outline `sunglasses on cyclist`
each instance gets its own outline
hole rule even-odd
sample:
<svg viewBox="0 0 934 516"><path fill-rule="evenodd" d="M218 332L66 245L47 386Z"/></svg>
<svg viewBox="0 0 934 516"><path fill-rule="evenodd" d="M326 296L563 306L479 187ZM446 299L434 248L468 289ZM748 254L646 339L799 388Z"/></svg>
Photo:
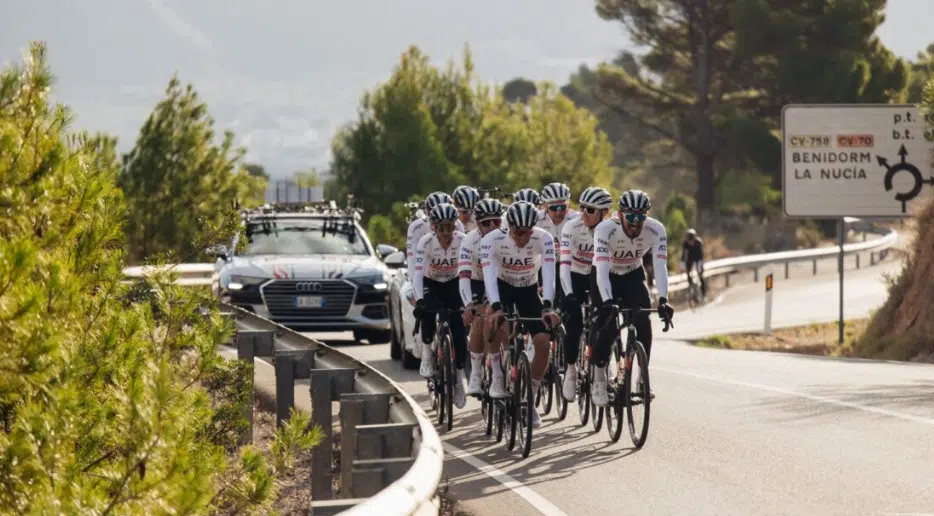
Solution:
<svg viewBox="0 0 934 516"><path fill-rule="evenodd" d="M532 232L532 228L525 228L521 229L517 228L511 228L511 231L514 236L521 237L525 237L530 236Z"/></svg>
<svg viewBox="0 0 934 516"><path fill-rule="evenodd" d="M641 223L647 218L647 214L642 212L625 212L624 216L627 222L634 223Z"/></svg>
<svg viewBox="0 0 934 516"><path fill-rule="evenodd" d="M548 210L554 212L562 212L567 210L568 206L564 204L557 204L555 205L550 205L548 206Z"/></svg>
<svg viewBox="0 0 934 516"><path fill-rule="evenodd" d="M589 207L582 207L582 211L588 215L592 215L596 214L599 210L597 208Z"/></svg>
<svg viewBox="0 0 934 516"><path fill-rule="evenodd" d="M454 223L447 222L443 222L435 225L435 231L441 233L451 233L455 231L456 227Z"/></svg>
<svg viewBox="0 0 934 516"><path fill-rule="evenodd" d="M493 218L489 219L482 220L478 222L479 225L485 228L493 226L498 227L502 224L502 218Z"/></svg>

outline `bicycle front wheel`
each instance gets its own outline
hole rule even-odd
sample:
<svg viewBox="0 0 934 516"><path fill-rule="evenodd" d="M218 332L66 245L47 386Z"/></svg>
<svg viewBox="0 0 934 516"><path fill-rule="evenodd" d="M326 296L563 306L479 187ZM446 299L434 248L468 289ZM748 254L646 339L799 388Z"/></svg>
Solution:
<svg viewBox="0 0 934 516"><path fill-rule="evenodd" d="M567 366L564 351L564 337L559 335L556 339L556 345L552 363L551 374L555 401L556 405L557 418L560 422L565 419L567 414L568 403L563 396L563 384ZM561 372L564 371L564 376Z"/></svg>
<svg viewBox="0 0 934 516"><path fill-rule="evenodd" d="M528 457L531 449L532 431L532 421L534 406L534 399L532 387L531 365L527 353L523 352L519 354L518 369L514 393L514 416L518 423L518 439L521 453L523 458Z"/></svg>
<svg viewBox="0 0 934 516"><path fill-rule="evenodd" d="M446 424L447 430L451 430L453 425L453 411L454 383L456 380L453 364L454 359L453 354L453 346L450 334L446 333L442 342L443 356L444 382L443 386L446 415Z"/></svg>
<svg viewBox="0 0 934 516"><path fill-rule="evenodd" d="M627 365L624 389L624 396L630 433L633 442L636 448L642 448L647 438L650 415L650 392L649 374L647 364L647 354L641 342L635 340L626 355Z"/></svg>

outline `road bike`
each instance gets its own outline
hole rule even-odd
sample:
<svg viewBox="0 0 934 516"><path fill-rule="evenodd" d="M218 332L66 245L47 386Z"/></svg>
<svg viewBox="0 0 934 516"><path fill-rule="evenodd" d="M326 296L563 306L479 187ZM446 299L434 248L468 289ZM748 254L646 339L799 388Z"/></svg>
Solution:
<svg viewBox="0 0 934 516"><path fill-rule="evenodd" d="M426 379L432 410L437 410L439 424L451 431L453 424L453 402L456 377L454 362L453 340L449 323L450 314L456 311L448 308L442 308L438 310L424 310L428 313L435 313L438 321L432 350L435 354L435 367L433 376ZM421 319L417 317L413 335L417 335L421 325ZM459 312L463 310L455 310Z"/></svg>
<svg viewBox="0 0 934 516"><path fill-rule="evenodd" d="M602 328L609 328L611 324L615 324L616 338L613 343L611 356L616 362L615 375L610 378L611 364L606 365L608 382L607 389L609 401L605 411L607 430L612 441L617 442L621 436L623 413L625 409L631 438L636 448L641 448L647 439L650 415L651 395L647 353L637 334L633 321L637 315L648 312L658 313L658 309L638 308L621 308L615 303L606 308L613 311ZM634 417L634 411L640 406L644 407L644 412L641 418ZM663 331L667 332L673 325L670 319L666 319ZM623 350L621 339L623 330L626 336L626 344ZM637 430L637 419L641 419L641 429ZM634 386L634 379L638 374L638 380Z"/></svg>
<svg viewBox="0 0 934 516"><path fill-rule="evenodd" d="M691 310L696 310L698 306L703 305L701 298L699 284L699 271L696 279L694 273L696 269L692 269L687 272L688 286L688 303Z"/></svg>
<svg viewBox="0 0 934 516"><path fill-rule="evenodd" d="M523 459L528 456L531 450L532 430L532 412L534 408L534 397L532 389L531 358L529 351L531 344L526 345L526 337L527 331L523 323L541 321L540 317L525 317L515 316L514 306L511 304L506 307L505 313L499 316L487 342L492 342L502 325L507 322L511 324L512 328L505 342L507 350L500 346L502 372L505 383L506 396L500 399L492 398L493 417L497 428L497 442L501 441L505 426L509 425L509 433L505 447L510 451L514 450L518 439ZM556 332L564 330L560 323L557 327L547 330L554 336ZM488 373L492 381L491 360Z"/></svg>
<svg viewBox="0 0 934 516"><path fill-rule="evenodd" d="M566 373L567 363L564 350L566 335L562 326L558 326L550 343L550 360L535 398L535 406L542 404L542 415L549 415L554 402L558 421L566 419L568 404L562 393L563 380Z"/></svg>
<svg viewBox="0 0 934 516"><path fill-rule="evenodd" d="M595 330L596 310L592 304L591 299L588 295L582 302L582 308L584 312L582 334L581 340L584 344L579 351L578 355L577 366L578 371L576 388L579 417L581 426L585 426L593 415L592 424L596 433L602 428L604 407L599 407L592 401L591 388L593 382L594 370L590 361L597 334Z"/></svg>

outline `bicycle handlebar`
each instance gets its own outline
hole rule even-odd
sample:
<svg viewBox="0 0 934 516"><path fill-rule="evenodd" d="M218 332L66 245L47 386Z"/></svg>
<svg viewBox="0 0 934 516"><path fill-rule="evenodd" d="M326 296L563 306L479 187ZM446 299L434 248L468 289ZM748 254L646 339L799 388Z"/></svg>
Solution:
<svg viewBox="0 0 934 516"><path fill-rule="evenodd" d="M498 332L501 326L507 321L514 322L518 321L537 322L543 322L543 317L523 317L516 315L499 314L493 330L488 338L487 342L492 343L495 336ZM566 333L565 332L563 324L559 322L556 326L546 327L547 332L553 335ZM511 339L515 337L518 331L514 331L507 339Z"/></svg>
<svg viewBox="0 0 934 516"><path fill-rule="evenodd" d="M612 307L614 313L612 317L608 318L603 328L608 328L611 320L615 320L617 316L621 313L633 316L643 313L651 313L653 312L658 313L658 308L643 308L639 307L631 308L622 308L616 303L610 303L608 306ZM674 327L673 323L670 318L664 318L665 325L662 332L665 332Z"/></svg>
<svg viewBox="0 0 934 516"><path fill-rule="evenodd" d="M456 309L444 308L437 310L424 309L422 310L428 313L432 313L436 315L440 313L451 312L456 312L461 313L465 310L463 307ZM416 318L414 327L412 335L414 336L418 334L421 326L421 318Z"/></svg>

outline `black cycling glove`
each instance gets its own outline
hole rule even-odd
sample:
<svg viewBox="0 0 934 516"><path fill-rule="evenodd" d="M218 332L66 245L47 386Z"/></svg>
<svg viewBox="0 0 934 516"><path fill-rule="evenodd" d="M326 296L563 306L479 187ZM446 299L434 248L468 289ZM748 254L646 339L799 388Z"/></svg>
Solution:
<svg viewBox="0 0 934 516"><path fill-rule="evenodd" d="M415 307L413 311L413 314L415 318L421 319L425 312L425 306L424 299L420 299L416 301Z"/></svg>
<svg viewBox="0 0 934 516"><path fill-rule="evenodd" d="M674 313L674 309L670 306L666 297L659 297L658 304L658 309L659 317L664 321L670 321L672 318Z"/></svg>

